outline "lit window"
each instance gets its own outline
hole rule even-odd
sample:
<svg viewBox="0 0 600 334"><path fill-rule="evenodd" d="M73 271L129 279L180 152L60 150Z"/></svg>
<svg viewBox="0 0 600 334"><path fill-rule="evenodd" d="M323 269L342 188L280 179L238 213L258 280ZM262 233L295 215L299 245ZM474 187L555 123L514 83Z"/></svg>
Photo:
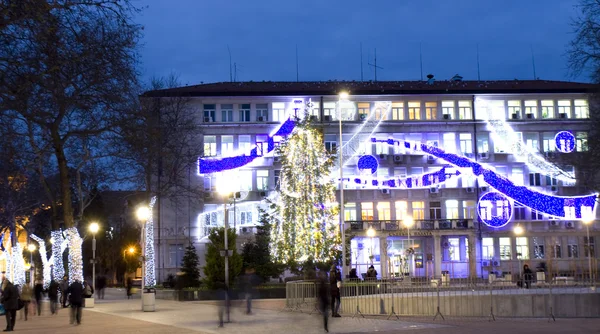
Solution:
<svg viewBox="0 0 600 334"><path fill-rule="evenodd" d="M456 138L455 133L444 133L443 136L443 146L444 150L448 153L457 153L456 150Z"/></svg>
<svg viewBox="0 0 600 334"><path fill-rule="evenodd" d="M570 118L571 105L571 101L569 100L559 100L558 103L558 112L559 118Z"/></svg>
<svg viewBox="0 0 600 334"><path fill-rule="evenodd" d="M390 202L379 202L377 205L378 216L378 220L391 220Z"/></svg>
<svg viewBox="0 0 600 334"><path fill-rule="evenodd" d="M521 118L521 101L515 100L511 101L508 101L508 113L509 117L513 119L518 118L516 119Z"/></svg>
<svg viewBox="0 0 600 334"><path fill-rule="evenodd" d="M241 135L239 136L238 137L238 151L243 154L248 155L250 155L251 147L251 136L249 135Z"/></svg>
<svg viewBox="0 0 600 334"><path fill-rule="evenodd" d="M542 117L543 119L547 119L554 118L554 101L552 100L542 100L541 103L541 109Z"/></svg>
<svg viewBox="0 0 600 334"><path fill-rule="evenodd" d="M204 149L203 156L206 157L216 156L217 154L217 149L216 136L204 136L204 140L203 138L204 143L203 147Z"/></svg>
<svg viewBox="0 0 600 334"><path fill-rule="evenodd" d="M361 205L361 219L364 221L373 221L374 212L373 207L373 203L371 202L362 202Z"/></svg>
<svg viewBox="0 0 600 334"><path fill-rule="evenodd" d="M510 180L516 185L520 186L524 185L524 178L523 167L512 167L511 171Z"/></svg>
<svg viewBox="0 0 600 334"><path fill-rule="evenodd" d="M529 253L528 238L526 237L517 237L516 240L516 253L517 259L524 260L528 260L529 258Z"/></svg>
<svg viewBox="0 0 600 334"><path fill-rule="evenodd" d="M524 101L525 111L526 118L531 119L537 118L537 101L535 100L527 100L529 101Z"/></svg>
<svg viewBox="0 0 600 334"><path fill-rule="evenodd" d="M356 209L356 203L345 203L344 206L344 220L347 221L355 221L357 220Z"/></svg>
<svg viewBox="0 0 600 334"><path fill-rule="evenodd" d="M471 200L465 200L467 201L462 201L463 209L463 218L466 219L474 219L476 211L475 206L476 205L475 201Z"/></svg>
<svg viewBox="0 0 600 334"><path fill-rule="evenodd" d="M583 152L588 151L588 133L586 132L577 132L576 135L576 150L579 152Z"/></svg>
<svg viewBox="0 0 600 334"><path fill-rule="evenodd" d="M488 237L484 237L483 239L482 237L482 257L483 259L490 260L494 258L494 242L493 238Z"/></svg>
<svg viewBox="0 0 600 334"><path fill-rule="evenodd" d="M446 219L458 219L459 215L458 200L446 200L445 205L446 203Z"/></svg>
<svg viewBox="0 0 600 334"><path fill-rule="evenodd" d="M448 238L448 256L450 261L460 261L460 239L458 238Z"/></svg>
<svg viewBox="0 0 600 334"><path fill-rule="evenodd" d="M468 155L473 153L472 142L472 138L471 133L461 133L459 134L460 146L461 152Z"/></svg>
<svg viewBox="0 0 600 334"><path fill-rule="evenodd" d="M315 117L318 119L319 119L320 111L319 105L320 106L319 102L312 102L312 108L310 111L310 115Z"/></svg>
<svg viewBox="0 0 600 334"><path fill-rule="evenodd" d="M272 105L273 121L278 122L282 122L286 120L285 103L278 102L276 103L272 103Z"/></svg>
<svg viewBox="0 0 600 334"><path fill-rule="evenodd" d="M404 118L404 102L393 102L392 105L392 117L391 115L392 120L403 120Z"/></svg>
<svg viewBox="0 0 600 334"><path fill-rule="evenodd" d="M458 110L459 116L458 114L459 119L471 119L473 118L471 105L471 101L458 101Z"/></svg>
<svg viewBox="0 0 600 334"><path fill-rule="evenodd" d="M242 170L238 172L239 188L240 191L252 191L252 182L253 184L252 174L253 174L251 170Z"/></svg>
<svg viewBox="0 0 600 334"><path fill-rule="evenodd" d="M477 149L479 153L489 153L489 139L487 136L487 134L479 134L477 137Z"/></svg>
<svg viewBox="0 0 600 334"><path fill-rule="evenodd" d="M415 201L413 202L412 203L412 215L414 220L421 220L425 219L424 214L424 202L422 201Z"/></svg>
<svg viewBox="0 0 600 334"><path fill-rule="evenodd" d="M543 259L545 256L545 252L544 237L532 237L533 241L534 257L536 259Z"/></svg>
<svg viewBox="0 0 600 334"><path fill-rule="evenodd" d="M234 153L234 140L233 136L221 136L221 156L232 156Z"/></svg>
<svg viewBox="0 0 600 334"><path fill-rule="evenodd" d="M442 101L442 110L443 118L449 120L454 119L454 105L455 105L454 101Z"/></svg>
<svg viewBox="0 0 600 334"><path fill-rule="evenodd" d="M268 180L269 178L269 174L268 170L257 170L256 172L257 186L257 190L261 191L265 191L269 190Z"/></svg>
<svg viewBox="0 0 600 334"><path fill-rule="evenodd" d="M437 102L426 102L425 105L425 116L427 120L435 120L437 117Z"/></svg>
<svg viewBox="0 0 600 334"><path fill-rule="evenodd" d="M511 239L507 237L501 237L500 239L499 237L499 242L500 260L510 260L512 259L511 248Z"/></svg>
<svg viewBox="0 0 600 334"><path fill-rule="evenodd" d="M575 100L574 103L574 117L577 118L589 118L589 108L587 100Z"/></svg>
<svg viewBox="0 0 600 334"><path fill-rule="evenodd" d="M407 217L408 208L407 203L406 201L396 201L395 204L395 208L396 220L402 220L406 217Z"/></svg>
<svg viewBox="0 0 600 334"><path fill-rule="evenodd" d="M323 113L324 116L329 116L331 120L337 120L336 103L337 102L324 102L324 106Z"/></svg>
<svg viewBox="0 0 600 334"><path fill-rule="evenodd" d="M578 244L578 238L575 236L570 236L568 237L567 238L567 254L568 258L577 258L579 257Z"/></svg>
<svg viewBox="0 0 600 334"><path fill-rule="evenodd" d="M408 102L408 119L411 120L419 120L421 119L420 110L420 102Z"/></svg>
<svg viewBox="0 0 600 334"><path fill-rule="evenodd" d="M360 102L356 105L358 105L358 111L359 119L361 120L365 120L368 116L370 112L370 103L366 102Z"/></svg>

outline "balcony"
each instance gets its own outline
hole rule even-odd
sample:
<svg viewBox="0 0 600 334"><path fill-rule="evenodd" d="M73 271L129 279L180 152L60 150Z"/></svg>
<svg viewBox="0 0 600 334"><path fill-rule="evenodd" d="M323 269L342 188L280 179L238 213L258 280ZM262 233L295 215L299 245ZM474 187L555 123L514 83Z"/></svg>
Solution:
<svg viewBox="0 0 600 334"><path fill-rule="evenodd" d="M415 220L411 230L464 230L473 228L473 219L431 219L429 220ZM406 230L405 226L402 224L402 220L376 220L374 221L346 221L345 223L350 226L350 231L365 231L371 227L378 231L391 231Z"/></svg>

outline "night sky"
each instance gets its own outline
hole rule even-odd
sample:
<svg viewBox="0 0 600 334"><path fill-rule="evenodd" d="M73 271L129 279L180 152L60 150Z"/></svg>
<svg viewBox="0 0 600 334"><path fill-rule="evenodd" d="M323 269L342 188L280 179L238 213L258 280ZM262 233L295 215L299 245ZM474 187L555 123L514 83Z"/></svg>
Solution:
<svg viewBox="0 0 600 334"><path fill-rule="evenodd" d="M305 0L299 1L269 0L137 0L136 4L148 6L136 20L145 27L141 50L141 68L144 79L176 73L182 84L195 84L230 80L228 45L231 51L232 62L237 64L237 81L296 81L296 45L298 49L299 81L322 80L361 80L360 42L362 42L364 80L374 80L374 72L368 63L374 63L374 49L377 49L378 80L420 80L419 45L422 49L423 77L430 73L441 81L460 73L466 80L477 80L477 44L479 44L480 72L482 80L507 79L533 79L532 48L535 59L536 74L540 79L555 80L587 81L586 76L572 77L567 67L566 54L567 45L573 37L572 19L577 15L576 0L410 0L364 1Z"/></svg>

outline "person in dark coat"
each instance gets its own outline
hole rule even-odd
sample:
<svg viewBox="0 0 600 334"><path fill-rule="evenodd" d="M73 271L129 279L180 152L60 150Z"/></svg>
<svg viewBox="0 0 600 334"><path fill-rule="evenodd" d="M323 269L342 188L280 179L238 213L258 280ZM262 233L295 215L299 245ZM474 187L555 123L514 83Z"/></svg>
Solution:
<svg viewBox="0 0 600 334"><path fill-rule="evenodd" d="M48 295L50 302L50 306L51 314L58 314L59 304L58 296L59 292L59 283L55 280L53 279L50 283L48 290Z"/></svg>
<svg viewBox="0 0 600 334"><path fill-rule="evenodd" d="M14 331L14 328L16 320L16 313L18 309L18 305L19 293L17 287L11 283L7 278L3 283L3 292L2 297L0 300L5 308L5 312L7 326L4 331Z"/></svg>
<svg viewBox="0 0 600 334"><path fill-rule="evenodd" d="M328 326L328 319L329 311L328 313L329 305L329 295L330 293L327 286L326 277L326 272L320 272L316 283L317 285L317 300L319 308L323 318L323 323L325 331L329 333Z"/></svg>
<svg viewBox="0 0 600 334"><path fill-rule="evenodd" d="M128 278L126 282L126 289L127 299L130 299L132 296L133 282L132 278Z"/></svg>
<svg viewBox="0 0 600 334"><path fill-rule="evenodd" d="M69 286L68 277L69 276L65 275L60 283L61 299L62 307L65 308L67 307L67 304L66 304L68 300L67 297L67 291Z"/></svg>
<svg viewBox="0 0 600 334"><path fill-rule="evenodd" d="M99 276L96 283L97 290L97 294L99 299L104 299L105 294L106 282L106 277L102 276Z"/></svg>
<svg viewBox="0 0 600 334"><path fill-rule="evenodd" d="M337 268L335 264L331 266L329 274L330 293L331 299L331 317L340 317L339 313L340 301L341 303L340 288L342 279L341 278L341 272Z"/></svg>
<svg viewBox="0 0 600 334"><path fill-rule="evenodd" d="M367 279L374 280L378 279L377 278L377 274L378 274L376 270L375 270L373 265L371 265L368 270L366 274Z"/></svg>
<svg viewBox="0 0 600 334"><path fill-rule="evenodd" d="M260 282L260 278L255 274L255 270L252 268L247 268L244 275L241 279L241 286L242 290L245 295L246 303L246 314L252 314L252 299L255 292L255 288Z"/></svg>
<svg viewBox="0 0 600 334"><path fill-rule="evenodd" d="M43 296L44 290L43 285L41 281L36 281L35 285L34 286L34 292L35 304L37 311L37 316L41 315L41 301Z"/></svg>
<svg viewBox="0 0 600 334"><path fill-rule="evenodd" d="M529 289L532 281L533 279L533 273L532 271L526 263L523 268L523 275L524 283L526 288Z"/></svg>
<svg viewBox="0 0 600 334"><path fill-rule="evenodd" d="M69 297L69 301L71 306L70 319L70 324L74 324L75 320L77 321L77 325L81 325L82 311L84 290L83 286L79 280L75 280L67 289L67 293Z"/></svg>

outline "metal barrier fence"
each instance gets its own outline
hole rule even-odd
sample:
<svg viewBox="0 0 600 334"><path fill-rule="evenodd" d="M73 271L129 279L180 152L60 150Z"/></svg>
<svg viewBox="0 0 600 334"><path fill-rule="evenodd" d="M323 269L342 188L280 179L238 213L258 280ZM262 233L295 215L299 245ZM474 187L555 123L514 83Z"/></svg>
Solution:
<svg viewBox="0 0 600 334"><path fill-rule="evenodd" d="M398 318L402 316L430 317L434 320L450 317L485 317L492 321L497 317L547 317L551 319L558 317L600 317L600 294L590 282L565 279L553 280L549 282L523 282L523 288L510 280L498 279L493 281L458 279L447 280L433 279L426 282L396 281L344 281L341 288L341 313L356 316L375 315ZM312 281L293 281L286 284L286 310L314 313L318 312L317 301L318 282Z"/></svg>

